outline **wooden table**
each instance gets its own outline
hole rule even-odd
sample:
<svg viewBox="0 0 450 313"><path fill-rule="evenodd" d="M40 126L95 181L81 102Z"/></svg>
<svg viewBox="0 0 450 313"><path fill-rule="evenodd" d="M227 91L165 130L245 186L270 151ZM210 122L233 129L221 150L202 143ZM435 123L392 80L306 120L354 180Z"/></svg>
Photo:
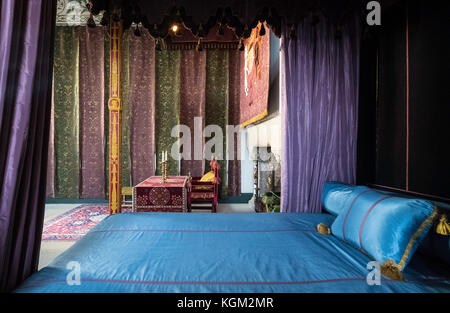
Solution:
<svg viewBox="0 0 450 313"><path fill-rule="evenodd" d="M168 176L166 182L162 184L162 176L153 176L133 187L133 212L187 212L187 186L188 176Z"/></svg>

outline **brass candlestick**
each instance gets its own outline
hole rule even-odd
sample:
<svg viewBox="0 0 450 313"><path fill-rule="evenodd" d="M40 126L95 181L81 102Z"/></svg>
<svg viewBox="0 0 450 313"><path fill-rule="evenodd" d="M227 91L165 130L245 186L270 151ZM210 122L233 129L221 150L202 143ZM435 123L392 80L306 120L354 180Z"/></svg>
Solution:
<svg viewBox="0 0 450 313"><path fill-rule="evenodd" d="M166 183L167 179L167 161L162 161L161 164L161 183Z"/></svg>
<svg viewBox="0 0 450 313"><path fill-rule="evenodd" d="M167 179L167 161L168 163L167 155L167 151L164 151L160 154L162 155L161 168L161 174L162 176L161 183L166 183Z"/></svg>
<svg viewBox="0 0 450 313"><path fill-rule="evenodd" d="M164 163L164 170L163 174L164 184L167 180L167 159Z"/></svg>
<svg viewBox="0 0 450 313"><path fill-rule="evenodd" d="M162 161L161 164L161 183L165 184L167 181L167 161Z"/></svg>

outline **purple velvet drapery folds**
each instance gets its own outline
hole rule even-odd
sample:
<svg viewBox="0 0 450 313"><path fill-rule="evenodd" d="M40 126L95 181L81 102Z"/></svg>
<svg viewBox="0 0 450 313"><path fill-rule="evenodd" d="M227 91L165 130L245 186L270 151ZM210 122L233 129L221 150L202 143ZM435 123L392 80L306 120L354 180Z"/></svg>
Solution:
<svg viewBox="0 0 450 313"><path fill-rule="evenodd" d="M181 50L180 78L180 124L188 126L191 132L191 156L190 160L181 159L181 175L187 175L190 171L192 176L202 176L205 170L203 148L204 144L203 129L205 126L205 104L206 96L205 92L206 84L206 51L199 52L195 50ZM201 123L195 127L194 123L196 116ZM197 141L197 151L195 151L195 141Z"/></svg>
<svg viewBox="0 0 450 313"><path fill-rule="evenodd" d="M79 136L80 144L80 198L102 198L105 196L104 167L104 147L103 143L104 139L104 77L103 73L104 67L104 29L99 27L93 28L86 27L80 28L79 49L79 100L80 132Z"/></svg>
<svg viewBox="0 0 450 313"><path fill-rule="evenodd" d="M51 103L51 91L53 56L53 47L56 7L56 1L46 0L2 0L0 22L0 174L0 292L10 291L37 269L46 195L46 176Z"/></svg>
<svg viewBox="0 0 450 313"><path fill-rule="evenodd" d="M130 133L130 149L132 185L136 185L151 176L155 174L155 122L155 59L154 40L150 35L147 30L143 29L140 37L130 35L130 45L129 49L130 57L130 89L129 93L130 101Z"/></svg>
<svg viewBox="0 0 450 313"><path fill-rule="evenodd" d="M312 213L321 211L321 192L325 181L335 180L354 184L356 173L356 156L358 97L360 21L356 15L347 20L342 27L339 37L335 27L320 15L319 24L314 24L311 15L298 25L296 40L289 40L289 28L284 29L282 40L282 58L284 62L285 101L282 119L283 134L284 138L282 156L282 198L281 209L285 212L305 212Z"/></svg>

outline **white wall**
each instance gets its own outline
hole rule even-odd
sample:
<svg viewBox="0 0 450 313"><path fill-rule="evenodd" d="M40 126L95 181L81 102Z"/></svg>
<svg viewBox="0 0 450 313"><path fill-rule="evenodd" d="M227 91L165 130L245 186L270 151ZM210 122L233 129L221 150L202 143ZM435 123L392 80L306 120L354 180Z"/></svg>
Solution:
<svg viewBox="0 0 450 313"><path fill-rule="evenodd" d="M250 158L247 142L247 129L242 127L241 132L241 193L253 193L253 162Z"/></svg>
<svg viewBox="0 0 450 313"><path fill-rule="evenodd" d="M255 126L250 126L241 130L241 193L253 193L253 157L251 154L254 147L271 147L271 152L274 153L278 160L281 160L281 116L279 115L271 119Z"/></svg>

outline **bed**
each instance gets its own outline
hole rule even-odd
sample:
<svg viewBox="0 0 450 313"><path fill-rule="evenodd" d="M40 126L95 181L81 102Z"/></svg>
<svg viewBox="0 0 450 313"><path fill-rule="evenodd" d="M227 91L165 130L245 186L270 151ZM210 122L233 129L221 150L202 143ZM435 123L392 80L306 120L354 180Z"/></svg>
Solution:
<svg viewBox="0 0 450 313"><path fill-rule="evenodd" d="M366 280L368 274L367 263L372 260L360 251L332 235L324 235L317 232L317 224L331 225L336 217L330 214L256 213L213 214L205 213L124 213L109 216L47 266L27 279L15 292L51 293L134 292L237 292L349 292L368 293L391 292L450 292L450 270L417 252L404 272L407 282L395 281L382 276L380 285L369 285ZM80 285L69 285L66 280L71 271L67 266L74 261L80 265Z"/></svg>

